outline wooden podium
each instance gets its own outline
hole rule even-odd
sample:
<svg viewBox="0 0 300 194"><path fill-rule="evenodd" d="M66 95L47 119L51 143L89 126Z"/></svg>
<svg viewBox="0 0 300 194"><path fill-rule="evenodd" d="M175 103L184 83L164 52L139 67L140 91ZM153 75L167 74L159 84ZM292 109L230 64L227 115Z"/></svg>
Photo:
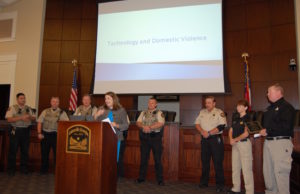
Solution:
<svg viewBox="0 0 300 194"><path fill-rule="evenodd" d="M55 193L58 194L116 194L117 180L117 138L115 134L108 123L94 122L61 121L58 125L56 161L55 184Z"/></svg>

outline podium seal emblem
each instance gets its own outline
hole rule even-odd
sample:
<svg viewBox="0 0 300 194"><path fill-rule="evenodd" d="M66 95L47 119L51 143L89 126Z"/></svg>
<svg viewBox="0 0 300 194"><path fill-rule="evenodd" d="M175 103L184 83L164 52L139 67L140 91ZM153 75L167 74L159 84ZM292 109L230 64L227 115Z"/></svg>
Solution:
<svg viewBox="0 0 300 194"><path fill-rule="evenodd" d="M90 154L90 144L91 134L90 129L83 125L79 125L75 124L77 125L73 125L67 129L67 133L66 150L67 153L88 154Z"/></svg>

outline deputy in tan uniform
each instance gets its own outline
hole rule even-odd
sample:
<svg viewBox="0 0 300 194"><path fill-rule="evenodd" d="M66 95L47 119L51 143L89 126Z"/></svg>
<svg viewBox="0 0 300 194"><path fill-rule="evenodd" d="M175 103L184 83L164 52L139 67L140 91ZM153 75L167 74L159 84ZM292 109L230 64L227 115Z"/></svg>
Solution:
<svg viewBox="0 0 300 194"><path fill-rule="evenodd" d="M293 149L292 137L294 136L294 128L295 110L292 105L285 100L283 96L284 92L282 86L278 84L274 84L268 88L267 96L269 100L270 104L263 116L263 125L264 129L261 130L260 134L266 137L264 142L263 153L263 171L265 184L266 188L265 193L268 194L290 194L290 187L289 189L290 182L290 174L292 162L292 157L291 157Z"/></svg>
<svg viewBox="0 0 300 194"><path fill-rule="evenodd" d="M91 96L89 94L85 94L82 98L82 105L81 105L75 110L74 115L81 116L94 116L97 111L97 108L96 107L92 107L91 104Z"/></svg>
<svg viewBox="0 0 300 194"><path fill-rule="evenodd" d="M163 147L162 148L163 127L165 120L163 113L159 110L156 109L157 105L157 102L155 98L150 98L148 102L148 110L142 112L139 116L136 124L140 129L140 135L139 133L141 144L140 150L141 152L141 159L139 177L136 181L138 183L144 182L147 174L147 168L151 150L152 150L154 158L155 164L156 178L159 185L164 185L163 174L163 169L161 159Z"/></svg>
<svg viewBox="0 0 300 194"><path fill-rule="evenodd" d="M250 120L248 112L249 103L245 100L239 100L237 104L237 114L234 114L232 121L232 126L229 131L229 139L232 146L232 180L233 186L231 190L227 194L241 194L241 170L242 170L245 186L246 194L254 194L254 183L252 167L253 158L252 153L252 146L251 142L249 138L249 134L247 129L246 124Z"/></svg>
<svg viewBox="0 0 300 194"><path fill-rule="evenodd" d="M38 137L41 141L41 155L42 157L40 173L44 174L48 173L49 163L49 157L50 149L52 148L53 153L54 157L54 163L55 165L56 157L56 151L57 133L58 121L68 121L69 119L67 115L64 111L59 108L59 98L57 97L52 97L50 101L51 107L44 110L42 112L37 121L38 123L37 131L38 133Z"/></svg>
<svg viewBox="0 0 300 194"><path fill-rule="evenodd" d="M224 152L224 147L222 134L224 129L226 125L226 119L225 115L223 111L215 107L216 103L214 96L208 96L205 100L205 108L200 111L199 115L196 119L195 124L196 129L200 132L202 137L201 144L201 150L202 172L201 180L199 186L201 188L208 187L209 175L210 167L210 163L211 157L214 164L216 180L216 188L217 192L223 192L224 188L224 172L223 168Z"/></svg>
<svg viewBox="0 0 300 194"><path fill-rule="evenodd" d="M8 160L8 171L9 175L15 175L16 160L16 156L19 145L20 146L21 156L21 164L20 169L22 173L28 174L28 169L27 165L28 161L28 155L30 139L30 130L31 122L36 119L31 108L25 104L26 100L25 95L21 93L16 94L17 104L10 107L6 113L5 119L12 124L12 129L9 135L10 143L9 147Z"/></svg>

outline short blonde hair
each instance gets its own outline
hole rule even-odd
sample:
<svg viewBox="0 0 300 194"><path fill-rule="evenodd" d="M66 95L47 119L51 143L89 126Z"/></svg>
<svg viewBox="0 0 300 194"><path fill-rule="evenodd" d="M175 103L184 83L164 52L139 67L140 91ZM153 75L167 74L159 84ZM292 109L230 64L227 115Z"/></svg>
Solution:
<svg viewBox="0 0 300 194"><path fill-rule="evenodd" d="M280 92L283 96L284 92L284 90L282 86L278 83L276 83L272 85L268 88L273 87L278 91L280 91Z"/></svg>

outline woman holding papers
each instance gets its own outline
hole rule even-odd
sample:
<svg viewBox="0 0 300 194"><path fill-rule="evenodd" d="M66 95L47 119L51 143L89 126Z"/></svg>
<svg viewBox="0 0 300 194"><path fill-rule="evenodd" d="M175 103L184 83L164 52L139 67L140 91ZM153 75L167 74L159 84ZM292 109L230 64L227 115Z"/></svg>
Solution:
<svg viewBox="0 0 300 194"><path fill-rule="evenodd" d="M116 131L116 132L118 139L118 149L117 153L118 169L118 176L123 177L124 173L123 166L123 157L125 150L127 134L129 123L127 113L120 103L119 104L119 100L117 96L114 92L107 92L105 95L105 104L99 108L97 112L94 116L95 120L101 121L108 118Z"/></svg>
<svg viewBox="0 0 300 194"><path fill-rule="evenodd" d="M229 131L229 139L232 146L232 176L233 188L228 193L232 194L241 192L241 178L240 174L242 169L245 186L246 194L254 194L254 184L252 166L252 162L253 158L252 153L252 146L251 142L249 138L249 134L245 123L249 121L249 116L247 112L249 106L247 100L239 100L237 104L237 114L233 117L232 122L232 126Z"/></svg>

